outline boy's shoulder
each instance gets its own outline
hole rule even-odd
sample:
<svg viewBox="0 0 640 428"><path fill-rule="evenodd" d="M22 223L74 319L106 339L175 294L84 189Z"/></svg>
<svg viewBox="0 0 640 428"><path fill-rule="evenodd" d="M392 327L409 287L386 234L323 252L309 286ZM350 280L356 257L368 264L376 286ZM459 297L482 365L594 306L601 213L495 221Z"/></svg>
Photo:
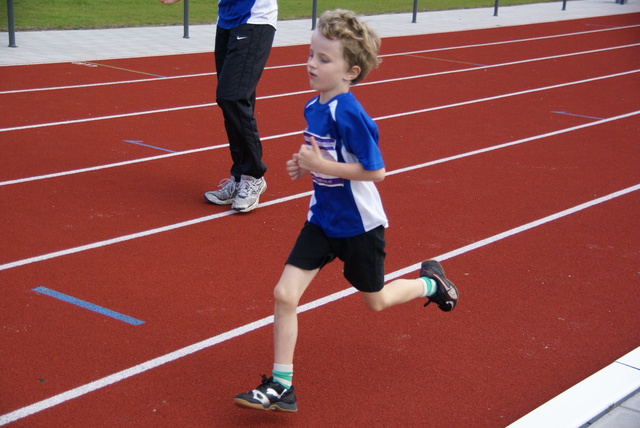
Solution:
<svg viewBox="0 0 640 428"><path fill-rule="evenodd" d="M349 123L354 122L372 122L371 118L364 108L352 92L350 91L336 98L337 103L334 108L335 120L338 121L338 118Z"/></svg>
<svg viewBox="0 0 640 428"><path fill-rule="evenodd" d="M338 95L325 104L320 103L318 96L309 100L305 106L305 110L309 110L320 111L328 113L330 112L334 120L337 120L337 116L360 116L364 115L367 116L366 112L355 96L349 91L349 92Z"/></svg>

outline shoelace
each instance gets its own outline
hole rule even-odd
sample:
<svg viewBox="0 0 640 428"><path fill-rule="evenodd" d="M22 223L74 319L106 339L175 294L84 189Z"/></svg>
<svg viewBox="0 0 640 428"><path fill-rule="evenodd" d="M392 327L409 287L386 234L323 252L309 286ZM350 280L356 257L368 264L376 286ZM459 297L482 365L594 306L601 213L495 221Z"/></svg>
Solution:
<svg viewBox="0 0 640 428"><path fill-rule="evenodd" d="M218 195L220 195L220 197L228 197L232 196L235 190L235 179L231 178L227 178L221 180L218 186L219 190L217 190Z"/></svg>
<svg viewBox="0 0 640 428"><path fill-rule="evenodd" d="M218 186L221 190L228 186L230 182L234 181L236 181L229 178L226 178L221 180Z"/></svg>
<svg viewBox="0 0 640 428"><path fill-rule="evenodd" d="M261 385L266 385L270 382L268 382L268 378L265 374L261 374L262 379L261 381Z"/></svg>
<svg viewBox="0 0 640 428"><path fill-rule="evenodd" d="M254 180L250 181L244 180L239 183L238 190L238 197L243 198L247 197L250 193L258 193L260 184L259 185L259 180Z"/></svg>
<svg viewBox="0 0 640 428"><path fill-rule="evenodd" d="M261 374L262 378L261 385L256 388L257 390L262 392L265 394L273 396L273 394L268 394L267 391L268 388L273 390L276 395L275 398L280 398L284 392L288 391L288 389L283 387L275 381L263 374Z"/></svg>

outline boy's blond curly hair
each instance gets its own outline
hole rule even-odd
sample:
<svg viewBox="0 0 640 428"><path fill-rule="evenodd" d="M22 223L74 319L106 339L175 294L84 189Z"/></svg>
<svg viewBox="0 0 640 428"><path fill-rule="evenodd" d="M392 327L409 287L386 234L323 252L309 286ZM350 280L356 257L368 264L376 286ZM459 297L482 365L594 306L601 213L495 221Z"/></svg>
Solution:
<svg viewBox="0 0 640 428"><path fill-rule="evenodd" d="M318 22L317 29L326 38L332 40L339 40L342 45L344 58L350 69L354 66L360 67L361 71L359 75L351 82L352 86L363 80L370 71L377 67L380 62L377 56L381 43L379 36L364 23L358 19L355 13L349 10L337 9L332 11L327 11L322 14Z"/></svg>

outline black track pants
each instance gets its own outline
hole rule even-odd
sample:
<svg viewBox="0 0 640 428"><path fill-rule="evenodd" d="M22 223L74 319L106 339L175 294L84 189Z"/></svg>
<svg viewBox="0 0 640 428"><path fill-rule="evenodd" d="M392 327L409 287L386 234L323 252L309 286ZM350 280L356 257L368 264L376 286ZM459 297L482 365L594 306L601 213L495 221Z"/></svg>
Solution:
<svg viewBox="0 0 640 428"><path fill-rule="evenodd" d="M245 24L229 29L217 28L215 47L215 55L218 83L216 93L216 100L223 113L226 132L228 137L232 161L231 173L238 181L241 175L247 175L257 178L264 176L267 168L262 159L262 147L258 132L255 114L256 88L271 50L275 34L275 28L270 25L261 25Z"/></svg>

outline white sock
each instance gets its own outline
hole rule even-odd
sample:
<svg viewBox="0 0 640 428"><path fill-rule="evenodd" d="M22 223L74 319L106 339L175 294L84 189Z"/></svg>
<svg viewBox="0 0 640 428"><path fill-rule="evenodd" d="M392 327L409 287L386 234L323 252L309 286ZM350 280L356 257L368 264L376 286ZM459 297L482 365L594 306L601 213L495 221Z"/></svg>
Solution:
<svg viewBox="0 0 640 428"><path fill-rule="evenodd" d="M421 297L429 297L434 295L437 289L437 285L435 281L429 278L425 277L420 277L419 279L423 281L424 289L423 293Z"/></svg>
<svg viewBox="0 0 640 428"><path fill-rule="evenodd" d="M272 373L274 380L286 388L291 388L292 383L293 369L293 365L288 365L278 364L274 364Z"/></svg>

